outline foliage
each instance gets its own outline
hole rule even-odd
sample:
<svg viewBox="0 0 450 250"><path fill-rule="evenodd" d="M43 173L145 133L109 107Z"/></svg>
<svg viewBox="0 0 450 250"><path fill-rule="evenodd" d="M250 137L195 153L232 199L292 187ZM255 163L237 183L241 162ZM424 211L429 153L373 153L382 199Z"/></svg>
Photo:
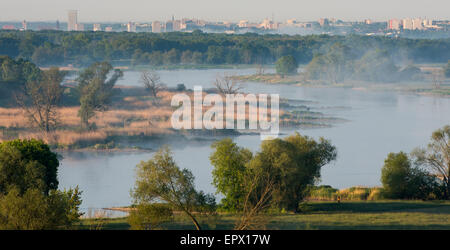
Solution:
<svg viewBox="0 0 450 250"><path fill-rule="evenodd" d="M164 202L169 204L174 210L181 211L187 215L192 221L197 229L202 229L194 215L194 211L205 208L205 203L216 202L210 199L212 197L206 197L195 190L194 177L190 171L186 169L181 170L173 160L171 150L167 147L163 147L154 155L153 159L146 162L142 162L137 166L136 181L135 187L132 194L136 204L148 204L156 202ZM207 204L207 207L215 208L215 204Z"/></svg>
<svg viewBox="0 0 450 250"><path fill-rule="evenodd" d="M79 211L79 206L81 203L80 196L81 192L76 189L63 192L55 190L52 190L48 196L42 193L40 190L32 188L27 190L21 195L18 189L12 188L6 195L0 196L0 229L25 230L40 230L45 229L68 228L75 222L77 222L82 214Z"/></svg>
<svg viewBox="0 0 450 250"><path fill-rule="evenodd" d="M64 191L56 190L58 186L57 175L57 170L59 162L55 153L51 152L48 146L41 141L32 140L17 140L0 143L0 229L54 229L62 227L65 228L69 227L81 217L82 213L78 211L81 203L81 191L77 188Z"/></svg>
<svg viewBox="0 0 450 250"><path fill-rule="evenodd" d="M310 79L325 79L330 81L333 83L337 83L344 80L351 74L353 67L353 61L355 58L355 54L349 47L344 45L340 43L335 43L337 44L332 45L325 54L320 54L315 55L311 62L307 66L305 75Z"/></svg>
<svg viewBox="0 0 450 250"><path fill-rule="evenodd" d="M450 124L440 129L434 131L431 137L431 141L426 149L416 149L413 153L416 163L421 166L429 170L431 174L437 178L442 185L443 193L444 198L450 199Z"/></svg>
<svg viewBox="0 0 450 250"><path fill-rule="evenodd" d="M276 139L262 142L261 151L257 153L249 164L250 168L265 172L275 178L275 190L273 194L273 204L280 209L297 211L299 203L301 202L306 194L307 187L319 180L321 167L336 159L337 155L336 148L327 140L320 138L318 142L311 138L297 133L284 139Z"/></svg>
<svg viewBox="0 0 450 250"><path fill-rule="evenodd" d="M284 76L284 75L293 74L297 73L298 64L296 60L293 56L289 55L288 56L284 56L278 59L275 64L276 66L276 70L277 74Z"/></svg>
<svg viewBox="0 0 450 250"><path fill-rule="evenodd" d="M337 155L335 147L321 137L318 142L311 138L297 134L283 139L266 140L262 143L261 150L252 156L250 151L238 147L228 139L213 144L215 151L211 156L211 163L215 167L213 171L214 184L220 193L224 194L225 198L222 202L225 208L234 210L242 208L243 197L254 196L248 201L254 205L262 200L261 194L270 193L270 200L265 200L276 208L294 211L298 211L298 206L306 194L307 188L319 180L321 167L335 159ZM272 186L270 192L264 189L268 186Z"/></svg>
<svg viewBox="0 0 450 250"><path fill-rule="evenodd" d="M210 161L214 168L212 172L213 178L213 184L216 188L218 193L225 195L221 202L224 210L231 211L238 211L242 208L245 192L243 184L246 173L246 165L252 157L252 153L248 150L237 146L230 138L227 138L212 144L213 152L210 157Z"/></svg>
<svg viewBox="0 0 450 250"><path fill-rule="evenodd" d="M145 204L140 204L134 209L136 210L131 211L128 217L128 222L130 225L132 230L142 230L159 229L162 223L170 222L173 218L173 212L171 208L165 204L149 204L143 203Z"/></svg>
<svg viewBox="0 0 450 250"><path fill-rule="evenodd" d="M369 51L362 56L355 64L354 73L354 78L356 79L375 82L393 82L397 81L398 75L397 75L399 68L395 64L393 60L386 50L376 50L372 51Z"/></svg>
<svg viewBox="0 0 450 250"><path fill-rule="evenodd" d="M389 153L382 170L381 180L383 185L383 190L385 198L402 199L426 199L433 196L432 195L436 188L436 181L421 169L411 166L411 162L408 156L404 152L398 153Z"/></svg>
<svg viewBox="0 0 450 250"><path fill-rule="evenodd" d="M148 64L152 65L173 64L271 64L281 57L289 55L293 56L298 63L306 63L310 62L314 54L320 53L324 54L329 47L336 43L340 43L353 49L356 53L362 55L368 50L377 49L387 50L391 56L401 55L402 51L407 51L407 57L415 63L432 62L447 62L450 57L450 44L448 39L414 39L351 35L345 36L313 35L304 36L298 35L294 36L273 34L259 35L251 33L230 35L193 32L189 33L177 32L161 33L91 32L22 31L0 31L0 54L29 59L41 66L45 65L72 64L76 66L86 66L96 61L111 61L117 64Z"/></svg>
<svg viewBox="0 0 450 250"><path fill-rule="evenodd" d="M56 110L63 92L63 88L61 85L66 73L59 70L59 68L52 68L42 73L42 77L40 81L30 81L26 83L25 91L24 95L18 98L19 103L25 111L29 119L31 124L37 127L43 132L47 133L56 128L58 123L58 114Z"/></svg>
<svg viewBox="0 0 450 250"><path fill-rule="evenodd" d="M81 105L78 116L80 116L82 125L89 129L89 119L93 117L96 111L105 111L114 93L113 89L118 79L123 76L123 72L119 70L114 70L108 80L108 77L113 69L112 65L106 62L96 62L80 73L79 77L77 78L78 86L80 93L80 101Z"/></svg>
<svg viewBox="0 0 450 250"><path fill-rule="evenodd" d="M34 139L28 140L18 140L8 141L0 143L0 194L5 194L9 189L14 188L18 189L19 194L23 194L27 189L37 189L47 194L50 190L54 190L58 188L57 171L59 162L55 153L51 152L48 146L42 142Z"/></svg>
<svg viewBox="0 0 450 250"><path fill-rule="evenodd" d="M21 59L15 60L7 56L0 55L0 85L3 83L14 83L17 87L24 86L26 82L31 81L35 81L40 79L41 73L40 69L32 63L26 60Z"/></svg>

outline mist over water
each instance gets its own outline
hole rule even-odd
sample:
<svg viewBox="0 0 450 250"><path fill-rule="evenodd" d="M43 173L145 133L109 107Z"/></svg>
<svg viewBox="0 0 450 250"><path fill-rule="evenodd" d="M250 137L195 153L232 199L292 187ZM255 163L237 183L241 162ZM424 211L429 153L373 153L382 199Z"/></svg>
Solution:
<svg viewBox="0 0 450 250"><path fill-rule="evenodd" d="M322 168L322 184L330 185L339 188L361 185L369 186L380 185L381 168L388 153L402 151L409 152L417 146L426 146L433 131L450 123L450 98L423 96L384 91L368 91L340 88L307 88L290 85L272 85L260 83L246 83L244 92L278 94L283 98L312 101L307 105L313 110L335 117L347 119L348 122L338 123L329 128L297 129L299 133L317 138L321 136L331 140L338 150L338 160ZM134 184L134 168L140 161L152 158L153 152L134 153L65 152L59 172L60 188L66 188L78 185L83 192L83 208L102 208L116 206L126 206L131 204L130 191ZM171 145L175 159L180 167L191 169L196 178L196 184L199 189L212 193L216 191L212 185L211 166L209 160L211 140L187 141L170 140L149 142L144 145L156 150L161 145L166 143ZM190 70L158 71L162 81L171 88L181 83L192 89L194 85L200 85L205 89L213 87L212 83L217 75L225 72L240 74L254 74L257 69L237 69L235 70ZM248 148L254 151L258 150L261 141L259 135L242 135L233 139L239 146ZM127 71L118 85L139 86L140 72ZM282 137L292 134L294 129L282 130Z"/></svg>

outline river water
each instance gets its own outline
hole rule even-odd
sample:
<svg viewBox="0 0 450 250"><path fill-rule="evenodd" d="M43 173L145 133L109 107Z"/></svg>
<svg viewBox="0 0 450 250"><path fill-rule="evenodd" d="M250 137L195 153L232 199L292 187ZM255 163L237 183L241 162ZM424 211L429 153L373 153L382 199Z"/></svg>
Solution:
<svg viewBox="0 0 450 250"><path fill-rule="evenodd" d="M282 131L284 136L291 134L295 131L315 138L324 137L330 140L338 148L338 160L322 168L321 184L326 184L338 188L343 188L357 185L370 186L380 185L381 168L388 153L401 151L408 152L419 146L426 146L433 131L450 123L450 98L445 98L404 94L391 91L369 91L340 88L311 88L288 85L272 85L260 83L245 83L245 92L279 94L281 98L309 101L311 108L331 116L349 120L326 128L292 129ZM78 185L83 192L82 209L126 206L131 204L130 191L134 184L135 167L140 161L151 159L153 152L127 153L69 152L65 152L59 171L60 188L68 188ZM209 160L211 141L193 141L185 142L171 140L166 142L148 142L149 147L155 148L167 142L172 148L176 161L180 167L189 169L194 173L197 188L212 193L216 192L212 183L211 168ZM209 89L218 74L254 74L256 69L215 70L188 70L158 71L163 82L172 88L181 82L188 88L199 85ZM261 143L259 135L243 135L233 139L240 146L256 151ZM128 71L117 85L139 86L139 72ZM273 71L269 68L266 72Z"/></svg>

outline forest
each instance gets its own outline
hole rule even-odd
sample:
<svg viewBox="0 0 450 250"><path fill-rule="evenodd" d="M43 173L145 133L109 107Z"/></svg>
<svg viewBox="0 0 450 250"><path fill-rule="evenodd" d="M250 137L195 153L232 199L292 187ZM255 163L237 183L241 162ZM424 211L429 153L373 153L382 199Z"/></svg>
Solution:
<svg viewBox="0 0 450 250"><path fill-rule="evenodd" d="M240 35L204 33L198 29L190 33L175 32L163 33L94 32L66 32L50 31L0 31L0 55L7 55L13 58L27 59L40 66L48 66L73 65L77 67L87 66L97 61L110 61L113 66L126 65L151 65L206 64L210 65L231 64L273 64L282 56L292 55L300 65L308 63L316 56L328 52L335 43L351 48L353 54L361 56L371 50L383 50L398 62L411 63L445 63L450 57L450 39L415 39L352 35L342 36L319 35L297 36L269 34L260 35L253 33L248 33Z"/></svg>

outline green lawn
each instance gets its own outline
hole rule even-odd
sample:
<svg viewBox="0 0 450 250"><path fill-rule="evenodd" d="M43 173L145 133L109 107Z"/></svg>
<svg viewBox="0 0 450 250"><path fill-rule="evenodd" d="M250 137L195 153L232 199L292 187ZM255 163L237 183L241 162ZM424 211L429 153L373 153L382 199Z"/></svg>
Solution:
<svg viewBox="0 0 450 250"><path fill-rule="evenodd" d="M299 214L284 214L268 215L267 220L267 229L310 229L314 230L345 229L444 229L450 230L450 202L395 201L346 201L339 204L332 202L310 202L302 206L304 212ZM129 229L126 218L113 219L97 220L87 219L83 220L78 227L80 229ZM232 229L236 219L236 215L226 214L214 219L202 222L205 229ZM194 229L190 221L180 216L176 216L175 221L163 226L167 229Z"/></svg>

